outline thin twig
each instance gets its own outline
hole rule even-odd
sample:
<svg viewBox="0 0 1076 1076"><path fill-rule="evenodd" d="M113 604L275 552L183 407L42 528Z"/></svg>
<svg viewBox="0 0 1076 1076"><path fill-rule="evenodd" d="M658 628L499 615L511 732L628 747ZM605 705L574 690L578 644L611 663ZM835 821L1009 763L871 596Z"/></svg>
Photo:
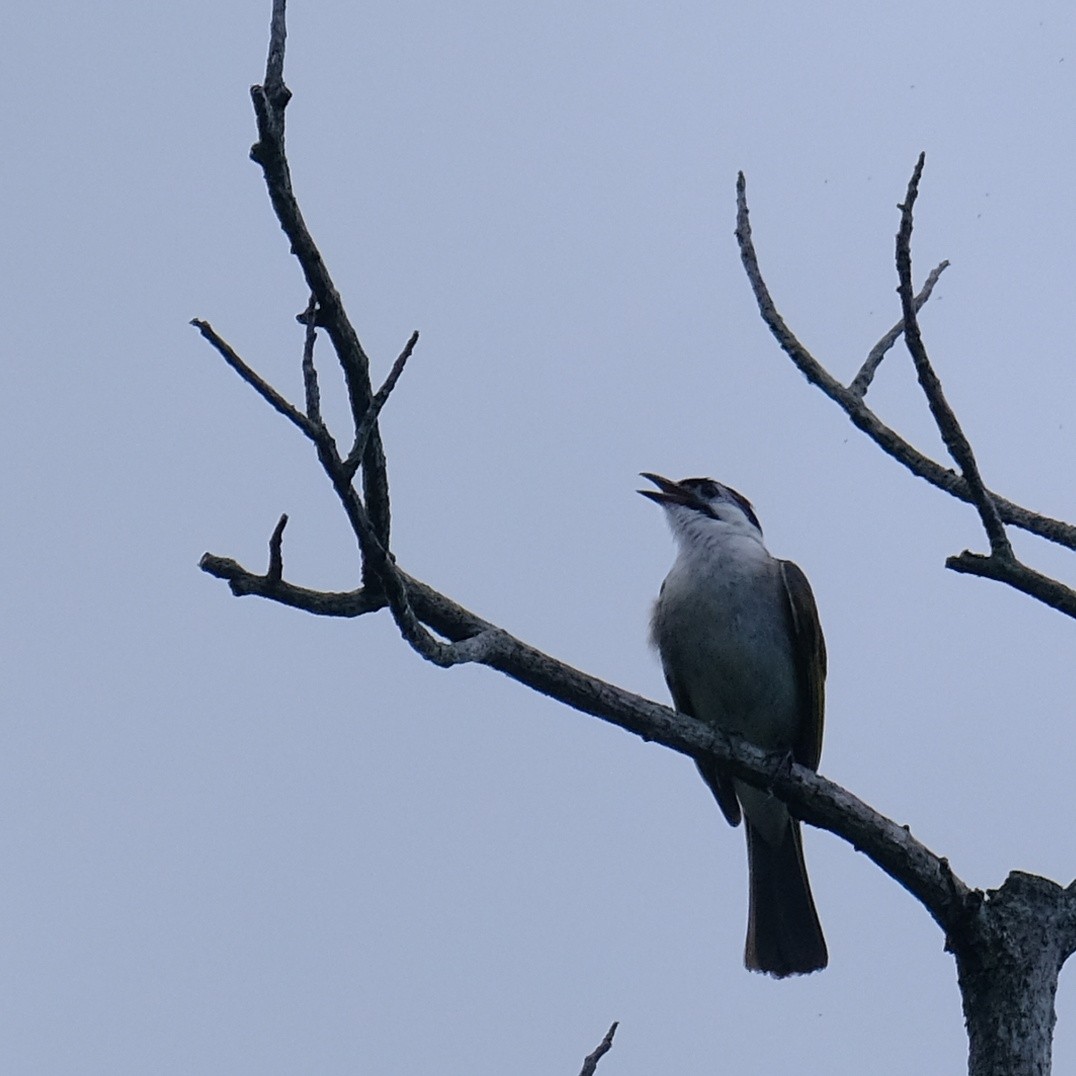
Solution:
<svg viewBox="0 0 1076 1076"><path fill-rule="evenodd" d="M921 153L909 182L906 197L901 209L901 222L896 241L896 258L899 280L898 292L901 300L905 340L932 415L948 451L961 470L971 499L978 511L988 537L993 557L1002 560L1012 560L1013 552L997 508L990 493L985 488L971 446L946 398L940 381L929 360L917 320L912 287L911 246L914 206L925 161L925 154Z"/></svg>
<svg viewBox="0 0 1076 1076"><path fill-rule="evenodd" d="M302 366L306 404L306 412L311 421L318 425L323 425L320 409L320 391L317 372L314 362L314 351L316 340L316 324L317 303L316 296L311 294L308 306L302 317L305 328L305 333Z"/></svg>
<svg viewBox="0 0 1076 1076"><path fill-rule="evenodd" d="M284 531L288 521L288 514L282 514L271 536L269 544L269 560L266 578L271 582L281 582L283 571L282 542Z"/></svg>
<svg viewBox="0 0 1076 1076"><path fill-rule="evenodd" d="M765 323L781 347L809 382L817 387L847 414L852 423L913 474L959 499L974 503L967 482L952 470L927 457L879 419L866 403L830 374L794 335L778 312L760 271L757 254L752 240L744 174L740 172L737 182L737 219L736 236L740 246L742 263ZM1003 521L1070 549L1076 549L1076 525L1041 515L991 492L991 496Z"/></svg>
<svg viewBox="0 0 1076 1076"><path fill-rule="evenodd" d="M394 363L383 384L374 396L368 409L359 424L352 449L344 465L345 471L350 477L354 475L363 459L369 438L376 427L379 415L401 375L408 360L411 356L419 338L417 329L412 334L404 348Z"/></svg>
<svg viewBox="0 0 1076 1076"><path fill-rule="evenodd" d="M878 342L870 351L862 367L848 387L850 392L861 398L865 395L885 355L893 346L903 333L904 324L903 319L895 324ZM916 295L914 303L917 313L929 298L941 274L950 264L948 260L943 260L928 276L921 291Z"/></svg>
<svg viewBox="0 0 1076 1076"><path fill-rule="evenodd" d="M317 444L326 435L325 430L314 425L309 418L300 411L250 367L234 350L229 344L220 337L208 322L196 318L191 320L190 324L198 329L203 337L215 348L225 361L246 382L272 407L295 425L309 438Z"/></svg>
<svg viewBox="0 0 1076 1076"><path fill-rule="evenodd" d="M581 1069L580 1076L592 1076L596 1071L598 1061L611 1049L613 1038L618 1027L618 1022L614 1021L601 1042L592 1053L587 1056Z"/></svg>
<svg viewBox="0 0 1076 1076"><path fill-rule="evenodd" d="M283 69L286 39L286 0L273 0L270 31L270 43L267 58L265 85L276 100L282 94L287 95L279 107L285 105L290 94L283 82Z"/></svg>

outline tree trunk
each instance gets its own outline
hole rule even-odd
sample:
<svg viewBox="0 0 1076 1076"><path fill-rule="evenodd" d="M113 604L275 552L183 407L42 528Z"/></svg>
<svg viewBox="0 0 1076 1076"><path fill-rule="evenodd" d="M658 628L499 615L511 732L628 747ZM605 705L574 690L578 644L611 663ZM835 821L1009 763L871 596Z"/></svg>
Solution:
<svg viewBox="0 0 1076 1076"><path fill-rule="evenodd" d="M1056 1017L1054 1003L1060 969L1072 949L1076 910L1076 893L1049 880L1014 871L999 890L990 891L948 942L957 959L959 983L969 1041L969 1076L1046 1076L1050 1073L1052 1036Z"/></svg>

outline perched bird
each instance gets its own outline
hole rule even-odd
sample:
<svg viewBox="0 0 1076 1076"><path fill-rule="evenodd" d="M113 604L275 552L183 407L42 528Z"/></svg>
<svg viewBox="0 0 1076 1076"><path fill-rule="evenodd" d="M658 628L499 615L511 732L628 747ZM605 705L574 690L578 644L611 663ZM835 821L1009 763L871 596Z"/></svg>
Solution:
<svg viewBox="0 0 1076 1076"><path fill-rule="evenodd" d="M678 555L663 584L652 615L651 640L659 651L667 683L677 710L742 737L765 750L787 752L800 764L817 770L822 744L826 652L815 602L806 575L792 562L773 558L764 545L761 528L750 502L734 489L708 478L689 478L678 482L650 473L642 474L658 488L639 492L661 505L678 546ZM778 798L730 776L720 765L702 759L696 764L731 826L745 820L749 876L749 915L744 959L746 968L781 977L824 969L829 957L809 886L803 855L799 823Z"/></svg>

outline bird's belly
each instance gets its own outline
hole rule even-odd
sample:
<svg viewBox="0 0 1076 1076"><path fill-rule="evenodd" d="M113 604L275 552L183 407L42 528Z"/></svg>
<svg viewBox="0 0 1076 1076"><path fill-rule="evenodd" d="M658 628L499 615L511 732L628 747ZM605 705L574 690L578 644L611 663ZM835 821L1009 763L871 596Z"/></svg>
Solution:
<svg viewBox="0 0 1076 1076"><path fill-rule="evenodd" d="M766 750L789 749L795 740L799 721L795 667L782 604L783 596L765 581L754 580L750 585L720 584L662 604L664 608L655 620L655 637L664 665L688 696L696 717L742 736Z"/></svg>

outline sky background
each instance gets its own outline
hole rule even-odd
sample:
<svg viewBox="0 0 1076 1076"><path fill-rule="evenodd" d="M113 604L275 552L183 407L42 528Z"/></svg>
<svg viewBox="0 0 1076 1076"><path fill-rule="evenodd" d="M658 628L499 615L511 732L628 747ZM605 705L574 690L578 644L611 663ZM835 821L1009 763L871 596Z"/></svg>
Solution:
<svg viewBox="0 0 1076 1076"><path fill-rule="evenodd" d="M245 387L186 323L203 316L284 393L299 398L303 285L247 152L256 133L247 88L263 76L269 0L20 5L5 19L2 195L5 257L0 408L4 673L0 693L0 1068L11 1073L574 1073L614 1019L622 1026L600 1073L855 1072L963 1071L966 1048L954 968L937 927L912 899L840 839L808 831L807 860L832 959L824 974L779 983L742 970L747 878L742 834L727 827L689 762L479 668L433 669L405 647L387 615L332 622L231 593L196 567L206 549L263 571L270 530L287 511L286 575L300 585L345 590L358 584L353 541L307 443ZM753 499L772 551L802 565L816 592L831 657L823 772L914 832L972 886L995 887L1015 868L1069 882L1076 873L1073 783L1076 624L998 585L944 571L945 555L985 545L975 513L909 476L868 442L790 366L758 318L733 242L735 173L745 170L760 261L779 307L805 344L845 382L898 314L893 249L897 210L918 151L928 151L913 252L917 281L943 257L952 261L922 319L929 348L992 488L1039 511L1076 519L1072 466L1076 20L1070 4L831 4L294 2L288 17L288 149L300 202L381 379L413 328L423 339L384 415L397 557L406 570L557 657L654 699L667 699L645 622L674 550L659 510L636 494L638 471L714 475ZM893 351L868 398L884 417L929 452L942 453L905 354ZM1066 971L1058 998L1056 1071L1076 1068L1076 997ZM1017 534L1016 546L1038 566L1073 579L1073 558ZM321 349L326 414L342 418L337 379Z"/></svg>

